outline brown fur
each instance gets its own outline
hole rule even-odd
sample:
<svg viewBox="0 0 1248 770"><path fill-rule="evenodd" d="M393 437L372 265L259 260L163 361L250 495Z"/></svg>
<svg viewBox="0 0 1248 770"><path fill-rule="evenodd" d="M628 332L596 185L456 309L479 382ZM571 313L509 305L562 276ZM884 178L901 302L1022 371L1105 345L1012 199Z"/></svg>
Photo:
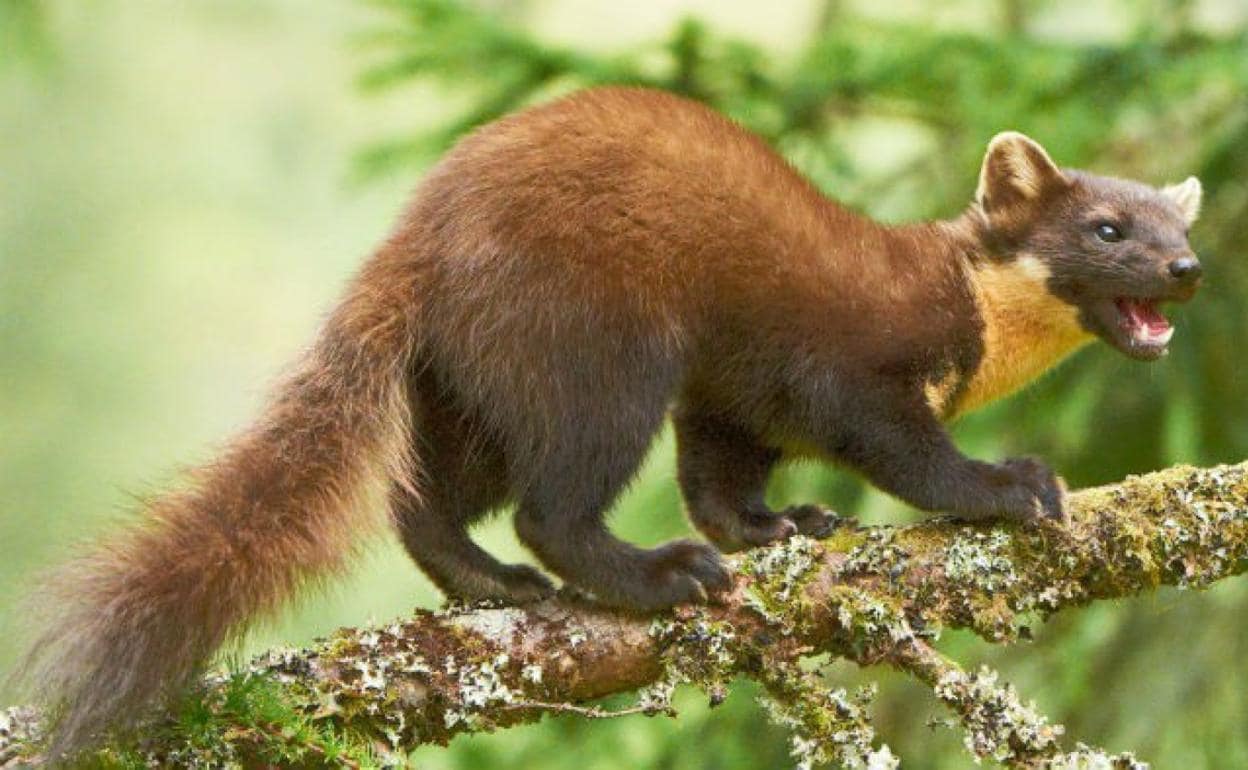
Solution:
<svg viewBox="0 0 1248 770"><path fill-rule="evenodd" d="M271 613L303 584L340 572L354 542L376 525L376 498L382 481L414 491L414 469L406 437L409 412L403 387L415 338L409 321L413 305L409 269L395 275L385 251L359 278L302 364L290 375L257 425L235 440L215 462L192 472L187 488L152 500L138 525L105 540L56 573L34 603L48 621L28 660L30 681L59 709L49 756L70 754L93 741L101 727L127 725L155 696L176 693L219 646L238 635L253 618Z"/></svg>
<svg viewBox="0 0 1248 770"><path fill-rule="evenodd" d="M1014 390L1085 340L1085 273L1060 259L1057 244L1082 242L1077 197L1150 211L1160 239L1192 204L1193 189L1131 199L1118 181L1066 176L1026 137L1005 134L989 146L976 203L955 222L885 227L829 201L757 138L702 105L654 91L611 87L587 92L498 121L463 140L427 177L391 239L366 266L311 353L257 425L182 491L154 501L141 524L71 564L52 590L60 603L36 657L43 686L63 703L55 750L73 751L156 696L180 687L217 647L307 581L338 570L358 533L370 529L366 493L384 483L394 524L411 556L450 596L525 601L547 595L553 584L535 568L501 564L469 539L466 528L489 511L514 502L518 535L552 572L615 606L644 610L704 599L730 579L714 548L687 540L644 551L611 536L603 517L632 477L673 402L681 488L696 526L727 551L826 528L826 517L810 505L775 514L762 503L767 475L794 448L842 463L919 509L1027 520L1062 516L1060 482L1036 460L981 463L959 453L938 421Z"/></svg>

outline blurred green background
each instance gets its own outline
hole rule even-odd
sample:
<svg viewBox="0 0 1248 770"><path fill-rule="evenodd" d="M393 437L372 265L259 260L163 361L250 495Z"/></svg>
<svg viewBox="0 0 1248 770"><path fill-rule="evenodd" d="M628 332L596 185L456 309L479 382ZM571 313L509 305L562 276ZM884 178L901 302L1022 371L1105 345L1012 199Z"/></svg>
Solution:
<svg viewBox="0 0 1248 770"><path fill-rule="evenodd" d="M1207 266L1207 287L1195 303L1172 312L1179 330L1169 359L1146 366L1095 345L1026 393L963 420L954 430L962 447L981 458L1028 451L1047 458L1076 486L1181 462L1206 464L1248 458L1248 378L1242 365L1248 274L1248 9L1243 0L911 1L585 0L442 1L150 0L0 0L0 674L14 667L22 587L132 505L132 495L160 489L256 413L268 383L309 338L349 272L384 234L422 170L462 131L496 115L588 84L619 81L659 85L706 100L764 135L829 194L887 221L953 215L970 199L983 146L998 129L1019 128L1044 143L1060 163L1162 184L1195 172L1206 184L1205 212L1192 237ZM1168 592L1064 615L1035 630L1036 641L1003 650L953 632L941 644L966 665L993 664L1074 736L1175 768L1248 767L1248 583L1234 580L1202 593ZM680 719L558 720L416 752L418 765L431 768L742 768L786 766L785 735L767 725L744 684L713 713L692 693L683 698ZM440 599L393 544L368 557L352 580L304 603L251 644L305 641L341 625L386 619ZM942 711L923 690L888 674L876 709L881 735L911 768L965 768L957 732L927 724ZM616 531L637 542L654 543L687 532L673 478L671 436L666 436L615 517ZM812 466L786 469L771 490L775 502L825 500L870 522L904 522L913 514L838 472ZM489 549L509 558L525 558L503 518L480 531ZM864 674L838 663L828 675L849 685Z"/></svg>

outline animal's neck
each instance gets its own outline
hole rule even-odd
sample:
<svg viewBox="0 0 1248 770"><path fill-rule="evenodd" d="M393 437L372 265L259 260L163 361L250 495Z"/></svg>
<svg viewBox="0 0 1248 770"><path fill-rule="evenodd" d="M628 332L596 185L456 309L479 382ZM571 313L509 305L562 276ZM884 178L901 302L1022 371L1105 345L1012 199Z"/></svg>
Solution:
<svg viewBox="0 0 1248 770"><path fill-rule="evenodd" d="M955 403L947 405L946 412L951 417L971 411L1014 392L1035 379L1093 338L1078 321L1076 308L1054 296L1047 287L1049 272L1044 263L1032 256L1019 256L1008 262L977 260L967 265L967 273L984 326L982 358L977 368L959 394Z"/></svg>

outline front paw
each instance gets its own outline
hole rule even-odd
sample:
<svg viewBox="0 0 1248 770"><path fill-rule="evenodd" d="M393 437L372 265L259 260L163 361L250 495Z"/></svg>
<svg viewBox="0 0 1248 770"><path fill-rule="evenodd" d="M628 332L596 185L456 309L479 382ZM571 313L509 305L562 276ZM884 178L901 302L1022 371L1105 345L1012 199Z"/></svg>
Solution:
<svg viewBox="0 0 1248 770"><path fill-rule="evenodd" d="M803 504L789 507L780 512L781 516L793 522L798 533L818 539L829 537L837 527L847 522L853 523L852 520L843 519L834 512L815 504Z"/></svg>
<svg viewBox="0 0 1248 770"><path fill-rule="evenodd" d="M688 540L677 540L666 544L650 552L649 585L643 589L644 596L631 603L641 609L662 608L680 604L705 603L713 595L727 591L732 585L731 573L713 546Z"/></svg>
<svg viewBox="0 0 1248 770"><path fill-rule="evenodd" d="M1065 504L1066 484L1046 464L1032 457L1020 457L1004 460L999 467L1008 474L1015 487L1016 493L1008 508L1013 517L1024 522L1045 521L1065 524L1070 522Z"/></svg>

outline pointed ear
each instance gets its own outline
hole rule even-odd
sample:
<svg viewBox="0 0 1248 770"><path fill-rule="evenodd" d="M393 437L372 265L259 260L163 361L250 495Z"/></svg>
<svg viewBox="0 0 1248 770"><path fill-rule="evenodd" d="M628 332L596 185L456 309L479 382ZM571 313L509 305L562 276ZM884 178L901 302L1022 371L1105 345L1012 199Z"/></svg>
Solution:
<svg viewBox="0 0 1248 770"><path fill-rule="evenodd" d="M989 143L981 170L976 200L986 212L1017 205L1039 197L1047 189L1068 184L1067 180L1042 147L1032 139L1018 132L1008 131L997 134Z"/></svg>
<svg viewBox="0 0 1248 770"><path fill-rule="evenodd" d="M1189 176L1184 182L1167 186L1161 190L1162 194L1174 202L1178 207L1189 225L1195 222L1199 215L1203 193L1202 185L1197 177Z"/></svg>

